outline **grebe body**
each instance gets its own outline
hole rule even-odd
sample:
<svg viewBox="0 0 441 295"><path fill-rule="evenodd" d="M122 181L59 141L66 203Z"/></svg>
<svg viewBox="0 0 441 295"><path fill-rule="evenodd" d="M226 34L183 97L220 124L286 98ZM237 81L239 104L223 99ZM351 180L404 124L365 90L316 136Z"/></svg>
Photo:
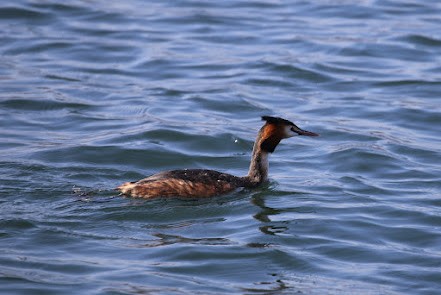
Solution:
<svg viewBox="0 0 441 295"><path fill-rule="evenodd" d="M210 197L227 193L241 187L250 188L256 187L268 179L268 155L273 152L282 139L292 137L297 135L312 136L318 136L318 134L303 130L290 121L277 117L263 116L262 119L266 122L259 132L256 140L254 144L251 162L249 169L248 175L240 177L212 170L200 169L190 169L176 170L161 172L135 182L127 182L116 188L124 195L141 198L172 197L182 197L195 198Z"/></svg>
<svg viewBox="0 0 441 295"><path fill-rule="evenodd" d="M239 187L250 187L253 185L247 182L247 178L232 175L212 170L198 169L186 169L182 170L175 170L162 172L151 176L136 182L128 182L117 188L124 194L134 197L148 198L161 197L185 197L194 198L209 197L230 192Z"/></svg>

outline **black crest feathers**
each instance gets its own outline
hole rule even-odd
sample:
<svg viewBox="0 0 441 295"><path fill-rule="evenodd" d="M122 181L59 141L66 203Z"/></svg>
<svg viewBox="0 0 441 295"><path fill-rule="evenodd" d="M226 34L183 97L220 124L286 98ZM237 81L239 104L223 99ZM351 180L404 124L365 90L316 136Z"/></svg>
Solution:
<svg viewBox="0 0 441 295"><path fill-rule="evenodd" d="M293 125L295 125L294 123L288 120L278 117L266 116L262 116L261 118L268 123L273 124Z"/></svg>

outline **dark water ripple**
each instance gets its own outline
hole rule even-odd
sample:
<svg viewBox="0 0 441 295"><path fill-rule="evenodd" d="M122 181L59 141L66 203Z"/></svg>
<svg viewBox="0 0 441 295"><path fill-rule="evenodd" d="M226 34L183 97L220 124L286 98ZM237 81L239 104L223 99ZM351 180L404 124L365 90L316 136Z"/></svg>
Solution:
<svg viewBox="0 0 441 295"><path fill-rule="evenodd" d="M441 34L441 5L436 1L315 1L127 1L122 3L73 1L18 1L0 4L0 289L3 294L294 294L437 294L441 283L441 199L441 145L439 127L441 120ZM216 169L240 175L246 173L253 141L260 124L259 115L278 114L322 135L317 139L286 139L271 158L271 181L261 188L207 200L134 200L117 196L112 188L124 181L133 180L161 170L188 167Z"/></svg>

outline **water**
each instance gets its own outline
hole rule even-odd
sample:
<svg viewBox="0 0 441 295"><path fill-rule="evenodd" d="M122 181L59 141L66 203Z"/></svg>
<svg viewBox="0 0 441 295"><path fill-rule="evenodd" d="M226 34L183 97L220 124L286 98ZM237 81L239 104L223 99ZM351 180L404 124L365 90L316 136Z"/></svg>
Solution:
<svg viewBox="0 0 441 295"><path fill-rule="evenodd" d="M5 1L0 4L0 197L0 291L7 294L437 294L441 286L441 145L440 136L441 110L441 3L434 1L125 1ZM270 159L270 183L256 189L205 200L137 200L118 196L112 189L123 182L138 179L158 171L177 168L209 168L240 175L246 174L253 141L261 124L260 115L277 115L295 121L300 127L322 134L317 138L296 138L284 140Z"/></svg>

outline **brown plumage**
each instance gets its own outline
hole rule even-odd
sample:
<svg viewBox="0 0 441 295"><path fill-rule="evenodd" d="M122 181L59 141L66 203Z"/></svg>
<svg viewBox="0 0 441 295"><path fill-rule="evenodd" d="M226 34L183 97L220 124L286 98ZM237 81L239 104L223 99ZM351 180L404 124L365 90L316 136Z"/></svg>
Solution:
<svg viewBox="0 0 441 295"><path fill-rule="evenodd" d="M265 125L260 129L253 148L253 153L248 175L243 177L239 177L232 175L212 170L198 169L188 169L167 171L152 175L136 182L127 182L121 185L117 188L122 194L134 197L144 198L167 197L183 197L194 198L209 197L227 193L241 187L251 188L257 186L268 179L268 154L273 152L281 140L295 135L316 136L319 134L302 130L293 123L287 120L277 117L263 116L262 119L266 121Z"/></svg>

